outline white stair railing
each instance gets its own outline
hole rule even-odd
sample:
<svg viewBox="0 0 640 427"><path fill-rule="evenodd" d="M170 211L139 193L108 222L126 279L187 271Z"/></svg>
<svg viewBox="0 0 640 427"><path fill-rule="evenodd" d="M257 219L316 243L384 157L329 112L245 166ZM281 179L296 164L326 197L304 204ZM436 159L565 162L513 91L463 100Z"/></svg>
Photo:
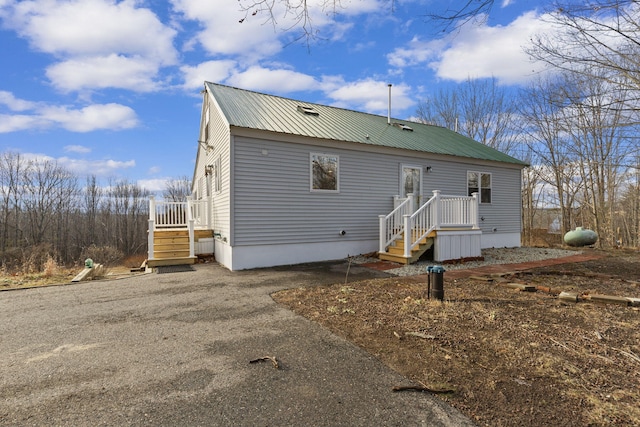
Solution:
<svg viewBox="0 0 640 427"><path fill-rule="evenodd" d="M467 228L478 229L478 194L474 193L470 196L459 196L441 195L439 190L434 190L432 197L417 210L412 213L403 210L404 204L399 205L393 212L386 216L380 216L380 252L386 252L386 247L399 237L405 232L403 253L405 257L409 258L413 249L432 232L444 228ZM398 224L400 214L402 225ZM406 233L405 230L412 230Z"/></svg>
<svg viewBox="0 0 640 427"><path fill-rule="evenodd" d="M406 199L399 203L395 209L389 215L379 215L379 252L386 252L386 248L404 232L404 217L413 213L415 200L413 194L408 194ZM397 202L399 198L396 195L394 199Z"/></svg>
<svg viewBox="0 0 640 427"><path fill-rule="evenodd" d="M412 232L405 233L404 244L404 256L408 258L411 257L411 251L419 245L420 241L425 238L433 231L438 228L439 218L439 191L436 190L433 197L421 206L416 212L411 215L404 216L405 229Z"/></svg>

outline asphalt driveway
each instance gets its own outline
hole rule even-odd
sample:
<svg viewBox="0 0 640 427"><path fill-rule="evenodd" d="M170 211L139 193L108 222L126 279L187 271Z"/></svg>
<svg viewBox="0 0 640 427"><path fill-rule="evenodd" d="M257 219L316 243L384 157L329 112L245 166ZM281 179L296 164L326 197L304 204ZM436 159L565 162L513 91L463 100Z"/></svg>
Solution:
<svg viewBox="0 0 640 427"><path fill-rule="evenodd" d="M269 294L279 289L345 281L346 263L325 263L233 273L215 264L196 265L194 271L144 275L125 279L5 292L0 292L0 425L74 425L289 426L454 426L473 425L461 414L427 393L392 393L391 386L410 383L364 351L311 322L275 304ZM351 267L349 281L385 274L360 267ZM265 356L276 356L281 368L276 370L269 361L252 364L248 361Z"/></svg>

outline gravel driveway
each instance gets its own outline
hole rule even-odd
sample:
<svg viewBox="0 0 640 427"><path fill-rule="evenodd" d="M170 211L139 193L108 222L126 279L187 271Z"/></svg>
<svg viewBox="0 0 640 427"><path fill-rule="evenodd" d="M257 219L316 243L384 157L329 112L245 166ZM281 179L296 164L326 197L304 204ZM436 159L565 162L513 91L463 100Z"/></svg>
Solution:
<svg viewBox="0 0 640 427"><path fill-rule="evenodd" d="M233 273L215 264L196 265L194 271L143 275L126 279L0 293L0 425L81 425L330 426L358 426L473 425L466 418L430 394L410 392L392 393L391 387L410 383L364 351L274 303L269 293L285 288L345 281L346 263L325 263ZM354 281L386 274L351 265L349 280ZM269 361L252 364L248 361L265 356L276 356L281 368L276 370Z"/></svg>

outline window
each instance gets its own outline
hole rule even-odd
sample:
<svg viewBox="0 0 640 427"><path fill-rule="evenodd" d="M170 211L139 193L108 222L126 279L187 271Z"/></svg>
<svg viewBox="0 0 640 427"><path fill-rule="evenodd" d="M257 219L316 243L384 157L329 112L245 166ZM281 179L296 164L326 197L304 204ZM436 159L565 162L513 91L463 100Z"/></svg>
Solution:
<svg viewBox="0 0 640 427"><path fill-rule="evenodd" d="M339 157L334 155L311 153L310 158L311 191L330 191L337 192L339 189Z"/></svg>
<svg viewBox="0 0 640 427"><path fill-rule="evenodd" d="M474 193L478 193L480 198L480 203L491 203L492 196L491 179L491 173L472 172L467 172L468 186L468 195L470 196Z"/></svg>
<svg viewBox="0 0 640 427"><path fill-rule="evenodd" d="M207 178L207 196L211 196L212 192L217 193L222 190L221 185L221 159L219 156L213 163L205 166L205 175Z"/></svg>

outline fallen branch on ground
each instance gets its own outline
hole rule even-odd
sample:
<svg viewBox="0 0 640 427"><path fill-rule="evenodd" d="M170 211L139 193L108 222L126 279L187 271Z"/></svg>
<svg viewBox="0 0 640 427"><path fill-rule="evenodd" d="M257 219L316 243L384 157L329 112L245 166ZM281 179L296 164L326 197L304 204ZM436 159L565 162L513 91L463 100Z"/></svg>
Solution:
<svg viewBox="0 0 640 427"><path fill-rule="evenodd" d="M438 394L449 393L453 393L457 390L455 388L450 386L437 387L428 387L424 385L411 385L407 386L394 386L391 390L395 392L402 391L410 391L429 392Z"/></svg>
<svg viewBox="0 0 640 427"><path fill-rule="evenodd" d="M260 358L254 359L249 361L249 363L256 363L269 360L271 361L273 366L275 369L279 369L279 364L275 356L265 356Z"/></svg>

